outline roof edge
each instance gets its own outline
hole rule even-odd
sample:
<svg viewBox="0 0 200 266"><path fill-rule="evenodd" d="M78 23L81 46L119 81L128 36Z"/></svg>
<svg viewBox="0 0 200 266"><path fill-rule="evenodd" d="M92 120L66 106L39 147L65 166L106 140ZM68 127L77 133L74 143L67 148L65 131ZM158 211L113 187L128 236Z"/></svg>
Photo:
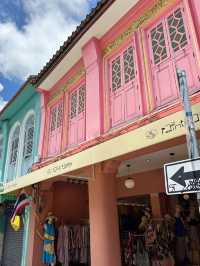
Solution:
<svg viewBox="0 0 200 266"><path fill-rule="evenodd" d="M38 86L43 82L50 72L52 72L55 67L56 67L75 45L81 38L90 28L95 22L95 21L101 17L104 13L116 0L103 0L99 1L96 7L91 10L91 11L85 18L77 27L75 31L71 34L63 44L41 70L37 75L34 80L34 85Z"/></svg>
<svg viewBox="0 0 200 266"><path fill-rule="evenodd" d="M3 108L0 112L0 117L2 116L5 111L12 103L21 93L26 87L29 84L34 85L34 81L36 77L35 75L30 75L26 80L21 86L14 96L13 96Z"/></svg>

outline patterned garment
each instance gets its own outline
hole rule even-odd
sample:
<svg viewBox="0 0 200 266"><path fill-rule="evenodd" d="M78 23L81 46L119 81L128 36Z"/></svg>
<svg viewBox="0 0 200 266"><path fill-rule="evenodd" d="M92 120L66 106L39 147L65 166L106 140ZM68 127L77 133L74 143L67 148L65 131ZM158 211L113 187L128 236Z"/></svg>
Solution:
<svg viewBox="0 0 200 266"><path fill-rule="evenodd" d="M83 226L79 225L69 226L63 225L59 227L58 231L58 235L57 250L58 260L62 265L63 266L68 266L74 263L75 264L87 264L89 260L89 244L90 240L89 235L89 226Z"/></svg>
<svg viewBox="0 0 200 266"><path fill-rule="evenodd" d="M63 266L69 266L69 230L68 226L62 225L61 225L58 230L58 234L57 251L58 260L62 265Z"/></svg>
<svg viewBox="0 0 200 266"><path fill-rule="evenodd" d="M48 222L44 224L44 240L43 255L42 259L43 263L48 265L51 264L55 263L56 261L55 251L54 247L55 239L55 229L54 224Z"/></svg>

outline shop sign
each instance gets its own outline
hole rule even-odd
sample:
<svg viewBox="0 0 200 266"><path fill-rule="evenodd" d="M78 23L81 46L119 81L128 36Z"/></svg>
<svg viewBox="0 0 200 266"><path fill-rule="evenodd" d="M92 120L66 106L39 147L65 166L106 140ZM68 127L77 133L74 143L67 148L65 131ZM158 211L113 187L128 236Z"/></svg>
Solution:
<svg viewBox="0 0 200 266"><path fill-rule="evenodd" d="M52 166L48 167L46 174L47 172L47 176L51 176L58 175L63 173L63 170L69 170L72 166L72 162L69 162L65 163L61 163L55 166Z"/></svg>
<svg viewBox="0 0 200 266"><path fill-rule="evenodd" d="M198 159L191 159L180 161L175 162L167 164L164 165L165 181L165 185L167 195L174 194L190 193L199 192L200 190L200 158L196 158Z"/></svg>

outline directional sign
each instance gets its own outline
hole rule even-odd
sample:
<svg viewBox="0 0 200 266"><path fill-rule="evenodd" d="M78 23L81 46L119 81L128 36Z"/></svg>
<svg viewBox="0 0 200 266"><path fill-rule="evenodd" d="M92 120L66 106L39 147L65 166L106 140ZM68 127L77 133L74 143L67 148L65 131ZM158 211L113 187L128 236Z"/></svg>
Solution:
<svg viewBox="0 0 200 266"><path fill-rule="evenodd" d="M198 159L192 159L165 164L164 166L165 178L165 184L166 192L168 195L173 194L192 193L196 192L200 192L200 158L196 158Z"/></svg>

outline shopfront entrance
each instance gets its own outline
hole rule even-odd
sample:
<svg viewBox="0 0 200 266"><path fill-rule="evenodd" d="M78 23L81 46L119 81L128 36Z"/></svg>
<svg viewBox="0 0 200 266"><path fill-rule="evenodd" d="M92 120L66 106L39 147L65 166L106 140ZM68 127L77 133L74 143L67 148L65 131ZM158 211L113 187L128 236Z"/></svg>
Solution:
<svg viewBox="0 0 200 266"><path fill-rule="evenodd" d="M200 265L200 221L199 217L197 199L195 194L188 194L176 196L168 196L164 193L160 193L159 198L161 210L160 216L156 217L153 215L150 197L147 195L136 197L131 197L120 199L118 202L118 207L120 231L120 237L122 257L122 266L138 265L164 265L168 266L173 265Z"/></svg>
<svg viewBox="0 0 200 266"><path fill-rule="evenodd" d="M118 172L117 179L117 201L119 222L120 242L122 262L122 266L151 266L174 266L189 266L200 265L200 217L196 193L173 195L167 195L165 192L164 171L163 167L164 163L172 162L186 158L187 154L186 146L180 145L146 154L136 158L121 162Z"/></svg>
<svg viewBox="0 0 200 266"><path fill-rule="evenodd" d="M61 179L54 182L45 182L41 184L36 197L39 197L39 205L35 210L37 217L35 227L34 254L37 254L31 264L35 266L44 265L69 266L90 266L90 238L89 217L88 194L87 182L78 180L66 179ZM51 247L51 251L46 247Z"/></svg>

